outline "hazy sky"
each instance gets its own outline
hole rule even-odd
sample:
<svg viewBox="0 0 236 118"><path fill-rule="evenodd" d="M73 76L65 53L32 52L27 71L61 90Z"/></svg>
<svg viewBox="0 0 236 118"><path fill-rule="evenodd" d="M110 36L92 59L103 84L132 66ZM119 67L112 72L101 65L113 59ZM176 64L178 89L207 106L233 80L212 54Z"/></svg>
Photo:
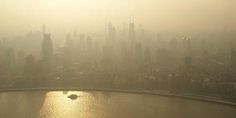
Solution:
<svg viewBox="0 0 236 118"><path fill-rule="evenodd" d="M236 28L236 0L0 0L0 27L1 31L12 29L13 30L20 30L40 28L42 24L44 24L50 27L59 28L75 28L87 30L103 27L107 22L111 21L115 24L120 25L124 22L128 22L133 21L138 24L143 24L146 28L153 29L179 29L189 28L198 29L209 29L220 28L226 25L232 28Z"/></svg>

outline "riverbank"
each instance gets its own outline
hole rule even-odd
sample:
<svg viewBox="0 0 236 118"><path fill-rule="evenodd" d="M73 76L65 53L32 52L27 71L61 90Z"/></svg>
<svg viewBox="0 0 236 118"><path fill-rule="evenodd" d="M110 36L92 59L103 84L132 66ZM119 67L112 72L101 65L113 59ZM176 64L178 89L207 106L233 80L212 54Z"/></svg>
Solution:
<svg viewBox="0 0 236 118"><path fill-rule="evenodd" d="M122 89L118 89L100 88L19 88L15 89L11 88L12 89L0 89L0 92L10 92L27 91L98 91L115 92L119 92L135 94L145 94L154 95L170 97L176 97L186 99L196 100L200 101L209 102L220 104L223 104L232 106L236 106L236 102L233 102L229 100L223 98L210 96L206 96L189 93L185 93L173 92L166 90L134 90Z"/></svg>

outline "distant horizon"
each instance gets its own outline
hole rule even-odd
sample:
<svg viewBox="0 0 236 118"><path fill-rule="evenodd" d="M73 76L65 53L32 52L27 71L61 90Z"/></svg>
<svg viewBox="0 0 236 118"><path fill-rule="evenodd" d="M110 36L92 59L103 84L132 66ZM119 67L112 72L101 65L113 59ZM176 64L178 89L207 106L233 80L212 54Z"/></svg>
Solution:
<svg viewBox="0 0 236 118"><path fill-rule="evenodd" d="M128 0L124 1L118 0L68 0L52 0L54 1L44 0L37 1L31 0L1 0L0 5L1 9L0 14L1 19L0 26L0 34L4 34L8 32L19 34L20 33L32 30L38 30L43 24L52 29L64 29L71 30L76 29L80 32L94 32L105 29L106 24L111 21L116 27L122 27L123 23L135 22L137 27L141 23L145 29L154 31L159 30L198 30L220 30L226 26L234 30L236 29L236 16L234 12L235 10L236 1L232 0L187 0L189 1L181 0L151 0L147 1L143 0Z"/></svg>
<svg viewBox="0 0 236 118"><path fill-rule="evenodd" d="M188 34L209 33L214 33L223 32L225 29L226 28L226 31L231 32L235 32L236 30L236 28L234 28L226 26L218 27L219 28L205 29L201 29L195 28L197 29L191 28L187 29L181 28L163 28L161 29L157 27L156 29L151 29L147 27L145 27L145 24L138 24L139 23L135 24L135 29L139 30L141 25L142 27L145 31L146 32L154 34L165 33L182 34L182 35L186 33ZM97 28L92 30L89 30L89 27L84 29L76 27L67 28L65 27L53 27L46 25L46 31L47 33L56 34L65 35L69 33L73 33L75 32L78 34L89 34L87 35L96 34L100 34L98 35L104 34L105 36L106 32L108 23L108 21L106 25L104 22L103 26ZM34 33L38 32L42 32L42 26L44 25L39 25L39 26L24 28L26 29L21 29L21 27L15 27L11 29L0 29L0 39L4 37L15 36L20 36L25 35L31 32ZM122 24L113 24L118 31L118 32L122 32L120 31L124 29L123 28ZM126 24L128 27L128 22ZM105 35L104 33L105 31Z"/></svg>

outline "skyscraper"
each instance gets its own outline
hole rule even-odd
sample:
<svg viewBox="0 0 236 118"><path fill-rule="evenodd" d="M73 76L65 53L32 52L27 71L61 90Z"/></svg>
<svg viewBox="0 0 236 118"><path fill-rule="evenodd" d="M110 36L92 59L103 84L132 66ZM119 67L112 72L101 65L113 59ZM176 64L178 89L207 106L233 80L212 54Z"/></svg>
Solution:
<svg viewBox="0 0 236 118"><path fill-rule="evenodd" d="M137 64L141 64L143 60L143 53L142 44L140 43L136 43L135 50L135 60Z"/></svg>
<svg viewBox="0 0 236 118"><path fill-rule="evenodd" d="M69 65L71 65L73 63L75 55L74 50L75 52L74 45L74 40L72 39L70 34L68 34L66 38L64 50L65 56L64 54L65 58L65 62Z"/></svg>
<svg viewBox="0 0 236 118"><path fill-rule="evenodd" d="M116 37L116 30L114 26L110 23L108 25L108 40L111 41L112 39L113 43Z"/></svg>
<svg viewBox="0 0 236 118"><path fill-rule="evenodd" d="M185 61L184 59L185 63L184 61L186 69L187 70L191 69L192 65L192 56L185 56Z"/></svg>
<svg viewBox="0 0 236 118"><path fill-rule="evenodd" d="M135 24L134 23L130 23L129 26L128 39L133 41L133 39L134 41L136 37L135 36Z"/></svg>
<svg viewBox="0 0 236 118"><path fill-rule="evenodd" d="M65 45L66 52L72 55L74 48L74 40L72 39L70 34L68 34L66 38Z"/></svg>
<svg viewBox="0 0 236 118"><path fill-rule="evenodd" d="M11 73L12 72L13 72L15 65L15 52L13 48L7 48L5 52L5 56L4 63L6 71Z"/></svg>
<svg viewBox="0 0 236 118"><path fill-rule="evenodd" d="M36 66L35 58L31 53L29 56L28 54L25 58L24 73L24 74L27 80L28 79L33 79L34 75L35 77L36 72L35 68L36 70L35 66Z"/></svg>
<svg viewBox="0 0 236 118"><path fill-rule="evenodd" d="M174 39L170 40L169 44L170 42L170 49L174 51L176 51L178 46L178 42L176 38L172 38Z"/></svg>
<svg viewBox="0 0 236 118"><path fill-rule="evenodd" d="M234 73L236 69L236 51L233 49L231 49L230 58L230 66L233 71L234 69Z"/></svg>
<svg viewBox="0 0 236 118"><path fill-rule="evenodd" d="M185 37L183 41L184 41L183 44L184 42L183 46L184 44L184 52L185 60L184 58L185 65L187 70L191 69L193 61L193 55L192 46L191 39L186 37Z"/></svg>
<svg viewBox="0 0 236 118"><path fill-rule="evenodd" d="M144 52L144 58L145 64L150 64L151 62L151 53L148 47L147 46Z"/></svg>
<svg viewBox="0 0 236 118"><path fill-rule="evenodd" d="M3 62L4 50L1 39L0 42L0 64L1 66Z"/></svg>
<svg viewBox="0 0 236 118"><path fill-rule="evenodd" d="M42 58L45 63L51 63L53 55L53 43L51 39L51 34L49 33L44 33L44 38L42 42Z"/></svg>

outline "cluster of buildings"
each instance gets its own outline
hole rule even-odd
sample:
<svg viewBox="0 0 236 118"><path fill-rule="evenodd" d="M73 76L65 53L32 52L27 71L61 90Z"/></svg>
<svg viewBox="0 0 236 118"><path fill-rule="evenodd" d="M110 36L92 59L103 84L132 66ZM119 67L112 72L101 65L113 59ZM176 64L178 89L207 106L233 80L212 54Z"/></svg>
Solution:
<svg viewBox="0 0 236 118"><path fill-rule="evenodd" d="M55 39L52 38L53 34L47 33L44 31L35 33L31 32L24 37L18 37L14 40L4 39L0 42L0 73L1 87L28 86L77 86L100 87L128 88L137 89L164 89L176 91L185 91L206 93L236 95L235 79L236 75L236 52L234 48L236 43L236 37L232 31L226 31L210 33L194 33L187 36L176 34L155 34L145 31L141 25L137 26L132 23L122 29L117 29L109 22L105 35L100 36L96 36L74 33L66 35L63 42L58 43Z"/></svg>

